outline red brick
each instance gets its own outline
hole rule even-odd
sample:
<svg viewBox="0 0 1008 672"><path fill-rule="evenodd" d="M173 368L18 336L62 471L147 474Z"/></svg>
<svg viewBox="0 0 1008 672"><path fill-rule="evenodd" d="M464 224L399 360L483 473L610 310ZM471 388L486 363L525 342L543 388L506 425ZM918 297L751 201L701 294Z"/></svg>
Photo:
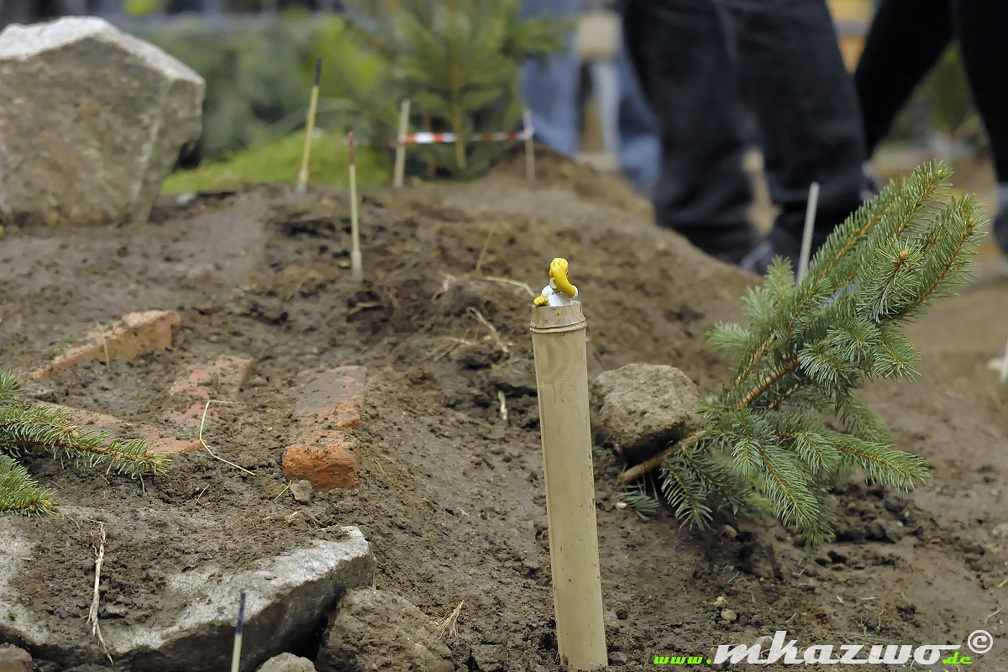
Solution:
<svg viewBox="0 0 1008 672"><path fill-rule="evenodd" d="M316 489L353 488L358 484L358 461L354 454L355 440L349 430L360 425L367 368L359 366L344 366L318 374L302 389L295 408L295 418L290 440L283 457L283 471L288 478L309 480Z"/></svg>
<svg viewBox="0 0 1008 672"><path fill-rule="evenodd" d="M71 348L48 364L32 372L29 377L34 380L46 380L55 372L72 366L82 361L104 358L106 346L110 358L128 361L142 354L159 349L164 349L172 346L172 328L180 325L181 319L177 312L153 310L128 314L103 333L96 331L88 337L89 341L85 344Z"/></svg>
<svg viewBox="0 0 1008 672"><path fill-rule="evenodd" d="M163 455L170 455L195 449L201 446L199 440L182 440L167 434L152 426L141 424L130 424L117 417L80 409L52 404L44 404L51 408L64 410L72 416L74 423L85 429L102 432L106 432L110 435L125 438L144 438L152 443L154 452Z"/></svg>
<svg viewBox="0 0 1008 672"><path fill-rule="evenodd" d="M181 398L183 403L190 403L187 411L168 414L168 419L177 424L189 427L199 427L205 408L208 419L214 415L213 405L207 408L206 403L212 399L224 401L233 401L237 399L240 389L248 379L255 361L252 357L221 355L208 365L192 367L171 386L170 391L171 396Z"/></svg>

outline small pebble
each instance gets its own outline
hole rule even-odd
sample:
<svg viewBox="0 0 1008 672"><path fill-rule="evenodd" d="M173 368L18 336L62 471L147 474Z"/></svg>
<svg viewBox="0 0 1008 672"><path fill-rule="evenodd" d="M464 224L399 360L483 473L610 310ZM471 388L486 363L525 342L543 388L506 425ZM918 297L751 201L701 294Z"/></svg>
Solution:
<svg viewBox="0 0 1008 672"><path fill-rule="evenodd" d="M619 665L626 664L628 660L627 654L623 652L615 652L609 655L609 663L615 665Z"/></svg>
<svg viewBox="0 0 1008 672"><path fill-rule="evenodd" d="M726 608L721 611L721 618L729 623L737 621L738 616L736 612L730 609Z"/></svg>
<svg viewBox="0 0 1008 672"><path fill-rule="evenodd" d="M290 486L290 490L294 498L297 503L306 504L311 503L312 493L312 486L310 481L306 480L296 480L291 482Z"/></svg>
<svg viewBox="0 0 1008 672"><path fill-rule="evenodd" d="M117 618L126 616L128 614L128 610L125 606L116 604L110 604L106 606L106 615L111 618Z"/></svg>

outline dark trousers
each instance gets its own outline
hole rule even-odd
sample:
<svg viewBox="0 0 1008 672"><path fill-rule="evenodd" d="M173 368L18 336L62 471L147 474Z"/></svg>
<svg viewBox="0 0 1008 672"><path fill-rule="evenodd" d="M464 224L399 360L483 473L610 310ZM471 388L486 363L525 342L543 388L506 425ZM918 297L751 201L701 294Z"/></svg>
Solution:
<svg viewBox="0 0 1008 672"><path fill-rule="evenodd" d="M756 243L747 214L752 198L752 188L742 166L743 153L754 138L762 149L771 198L780 210L769 238L778 252L795 258L799 249L809 184L818 180L820 191L815 242L820 243L833 228L860 204L864 182L862 166L865 156L859 110L853 85L844 67L833 23L823 0L624 0L624 27L627 46L661 128L662 167L654 198L657 223L683 233L693 244L712 254L735 262Z"/></svg>
<svg viewBox="0 0 1008 672"><path fill-rule="evenodd" d="M975 101L991 141L995 169L999 182L1008 184L1008 67L1004 64L1008 53L1008 3L1004 0L883 0L871 25L855 75L855 80L862 107L867 147L870 153L888 132L894 119L913 91L953 39L958 38L966 75Z"/></svg>

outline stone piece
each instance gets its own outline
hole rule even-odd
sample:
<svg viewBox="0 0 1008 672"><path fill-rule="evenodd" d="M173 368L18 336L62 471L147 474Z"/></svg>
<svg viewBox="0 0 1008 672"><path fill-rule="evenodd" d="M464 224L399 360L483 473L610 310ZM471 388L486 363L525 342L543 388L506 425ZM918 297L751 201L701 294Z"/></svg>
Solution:
<svg viewBox="0 0 1008 672"><path fill-rule="evenodd" d="M30 654L25 650L10 644L0 644L0 672L32 672L33 668L33 660Z"/></svg>
<svg viewBox="0 0 1008 672"><path fill-rule="evenodd" d="M372 588L360 588L347 592L339 603L337 612L324 636L316 662L317 672L362 672L374 670L423 670L427 672L452 672L454 668L450 649L435 633L435 623L417 607L405 599L391 592Z"/></svg>
<svg viewBox="0 0 1008 672"><path fill-rule="evenodd" d="M290 653L284 653L269 660L260 667L258 672L317 672L313 664L309 659L303 658Z"/></svg>
<svg viewBox="0 0 1008 672"><path fill-rule="evenodd" d="M149 43L122 32L98 17L67 17L49 23L7 26L0 36L0 223L88 224L146 222L164 181L174 166L183 146L200 138L205 81L190 68Z"/></svg>
<svg viewBox="0 0 1008 672"><path fill-rule="evenodd" d="M595 413L595 433L608 443L618 446L626 458L633 463L643 461L664 449L669 443L683 438L699 421L697 410L701 401L698 387L682 371L667 365L632 364L600 374L590 385L591 405Z"/></svg>

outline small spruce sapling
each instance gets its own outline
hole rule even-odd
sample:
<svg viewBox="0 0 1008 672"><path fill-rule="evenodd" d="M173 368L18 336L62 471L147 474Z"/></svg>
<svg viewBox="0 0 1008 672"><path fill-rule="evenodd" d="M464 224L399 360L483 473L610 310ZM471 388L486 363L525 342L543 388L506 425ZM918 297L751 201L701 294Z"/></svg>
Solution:
<svg viewBox="0 0 1008 672"><path fill-rule="evenodd" d="M139 439L128 440L114 439L103 433L88 430L77 425L69 412L64 409L36 402L25 397L14 373L0 371L0 515L12 513L31 514L47 514L53 511L54 505L51 492L40 487L30 476L27 470L14 459L26 451L37 448L50 450L56 458L67 459L93 467L104 463L109 470L115 469L121 472L164 474L168 458L154 453L149 442Z"/></svg>
<svg viewBox="0 0 1008 672"><path fill-rule="evenodd" d="M364 118L355 127L368 130L374 144L393 144L400 100L411 99L411 116L422 130L455 133L459 140L451 145L426 145L414 152L436 171L462 177L478 175L505 149L501 142L468 143L474 133L513 130L523 115L518 89L519 66L529 57L540 57L563 48L568 22L550 18L525 19L520 16L521 0L345 0L346 15L363 50L385 61L385 77L356 103Z"/></svg>
<svg viewBox="0 0 1008 672"><path fill-rule="evenodd" d="M822 543L832 538L832 517L827 499L830 484L859 470L868 482L906 491L930 478L925 460L895 448L888 432L855 393L860 386L875 378L915 379L918 352L901 331L901 326L919 315L930 302L964 280L968 263L977 251L983 221L973 197L949 197L946 183L952 171L940 162L920 166L907 177L892 182L839 226L815 255L804 280L796 284L790 263L780 258L773 263L762 285L750 289L744 299L750 326L719 324L708 333L709 347L730 357L738 366L716 399L704 405L700 429L671 449L661 467L660 483L664 495L680 519L690 527L707 528L714 509L771 511L809 543Z"/></svg>

